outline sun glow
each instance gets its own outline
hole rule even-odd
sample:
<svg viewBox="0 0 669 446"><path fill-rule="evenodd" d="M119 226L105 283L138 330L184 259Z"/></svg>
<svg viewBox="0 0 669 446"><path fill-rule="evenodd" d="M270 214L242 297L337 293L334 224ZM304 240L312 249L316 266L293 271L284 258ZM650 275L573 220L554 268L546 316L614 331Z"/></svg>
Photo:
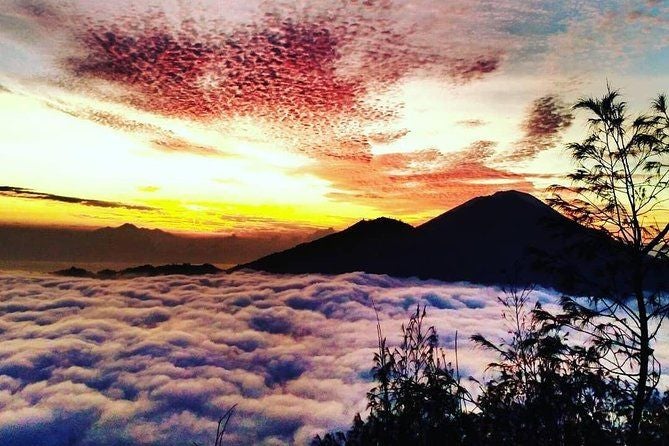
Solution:
<svg viewBox="0 0 669 446"><path fill-rule="evenodd" d="M572 52L574 42L581 42L586 28L565 25L534 36L542 26L526 24L510 11L478 11L471 5L397 3L394 9L366 3L342 9L325 1L268 10L263 2L226 3L224 18L220 4L204 8L205 1L189 8L164 7L154 11L137 1L110 9L96 1L33 9L7 6L0 36L0 186L8 188L0 197L0 222L94 226L130 223L189 232L252 231L274 226L293 230L334 227L338 229L358 219L386 215L418 223L472 197L504 189L518 189L541 195L546 185L562 180L571 166L561 151L565 142L581 139L584 129L573 124L568 104L583 94L595 94L603 85L602 62L618 56L619 48L595 45L590 54ZM653 64L644 74L622 69L605 75L632 97L647 97L666 87L666 66L652 49L631 54L627 58ZM570 14L567 6L552 6L543 12L559 21ZM468 37L472 29L480 30L475 41ZM643 49L644 36L638 35L637 47ZM501 23L515 23L514 32Z"/></svg>

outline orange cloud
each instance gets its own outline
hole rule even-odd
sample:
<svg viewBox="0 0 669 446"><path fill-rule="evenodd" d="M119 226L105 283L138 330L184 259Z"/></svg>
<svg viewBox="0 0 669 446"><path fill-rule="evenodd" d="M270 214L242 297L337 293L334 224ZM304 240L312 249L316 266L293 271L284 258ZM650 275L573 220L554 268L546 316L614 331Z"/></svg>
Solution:
<svg viewBox="0 0 669 446"><path fill-rule="evenodd" d="M476 196L489 194L500 189L501 183L507 188L529 191L534 189L532 184L522 175L487 166L486 162L493 154L494 143L490 141L479 141L460 152L452 154L444 154L434 149L408 153L396 153L372 156L366 159L347 159L323 161L313 168L314 173L332 182L337 191L329 195L332 199L356 202L398 215L409 215L428 210L439 211L452 207Z"/></svg>

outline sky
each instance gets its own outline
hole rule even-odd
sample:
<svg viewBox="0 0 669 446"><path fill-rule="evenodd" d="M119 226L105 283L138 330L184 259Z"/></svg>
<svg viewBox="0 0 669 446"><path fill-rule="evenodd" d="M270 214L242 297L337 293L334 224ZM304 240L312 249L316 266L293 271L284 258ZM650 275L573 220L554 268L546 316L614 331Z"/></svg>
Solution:
<svg viewBox="0 0 669 446"><path fill-rule="evenodd" d="M258 1L200 0L192 1L0 0L0 224L94 227L132 223L139 226L192 233L247 234L270 231L297 232L333 227L338 230L360 219L387 216L417 224L473 197L510 188L541 195L547 185L562 181L571 164L564 151L565 142L580 140L585 133L585 116L569 109L578 97L603 94L607 82L622 90L633 111L642 112L669 84L669 7L668 1L582 2L379 0Z"/></svg>

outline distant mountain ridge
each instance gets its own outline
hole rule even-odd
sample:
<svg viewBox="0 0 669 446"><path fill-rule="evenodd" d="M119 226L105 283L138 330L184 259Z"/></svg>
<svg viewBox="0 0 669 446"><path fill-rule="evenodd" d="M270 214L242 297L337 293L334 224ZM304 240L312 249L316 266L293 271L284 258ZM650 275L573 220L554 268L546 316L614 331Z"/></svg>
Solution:
<svg viewBox="0 0 669 446"><path fill-rule="evenodd" d="M233 264L249 261L276 251L288 248L303 241L312 240L325 234L335 232L331 229L316 231L312 233L297 234L266 233L254 236L217 235L211 234L201 236L176 234L157 229L140 228L128 222L118 227L105 227L97 229L81 229L23 226L0 226L0 261L13 261L66 262L71 264L96 263L100 262L130 264L150 263L155 264L178 263L206 263Z"/></svg>
<svg viewBox="0 0 669 446"><path fill-rule="evenodd" d="M182 264L170 264L157 266L149 265L144 265L122 269L118 271L107 269L96 272L89 271L85 269L72 266L71 268L55 271L52 274L63 276L74 277L81 277L103 279L114 279L140 277L148 276L177 275L193 275L216 274L224 271L213 265L209 264L196 265L186 263Z"/></svg>
<svg viewBox="0 0 669 446"><path fill-rule="evenodd" d="M616 285L604 281L601 271L607 271L612 260L624 261L624 247L601 233L584 227L562 215L532 195L516 191L502 191L489 196L477 197L438 216L415 228L403 222L386 218L362 221L340 232L238 266L230 270L250 269L278 273L323 273L334 274L358 271L387 274L395 276L503 285L512 283L517 286L538 285L572 293L608 292L607 287ZM589 260L583 251L591 251Z"/></svg>

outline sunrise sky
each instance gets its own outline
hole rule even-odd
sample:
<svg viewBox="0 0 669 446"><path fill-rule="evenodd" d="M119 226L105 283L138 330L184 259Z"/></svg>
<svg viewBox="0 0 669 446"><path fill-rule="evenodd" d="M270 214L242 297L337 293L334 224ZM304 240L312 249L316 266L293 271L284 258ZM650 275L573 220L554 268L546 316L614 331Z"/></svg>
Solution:
<svg viewBox="0 0 669 446"><path fill-rule="evenodd" d="M544 187L562 179L569 166L563 144L583 137L585 119L568 108L579 96L602 94L608 82L622 90L632 109L641 113L657 93L669 90L669 1L618 2L437 1L292 1L288 2L211 0L157 2L0 0L0 223L99 227L130 222L140 226L187 232L250 233L261 231L310 231L322 227L342 228L358 219L386 215L416 224L472 197L504 189L517 189L540 194Z"/></svg>

